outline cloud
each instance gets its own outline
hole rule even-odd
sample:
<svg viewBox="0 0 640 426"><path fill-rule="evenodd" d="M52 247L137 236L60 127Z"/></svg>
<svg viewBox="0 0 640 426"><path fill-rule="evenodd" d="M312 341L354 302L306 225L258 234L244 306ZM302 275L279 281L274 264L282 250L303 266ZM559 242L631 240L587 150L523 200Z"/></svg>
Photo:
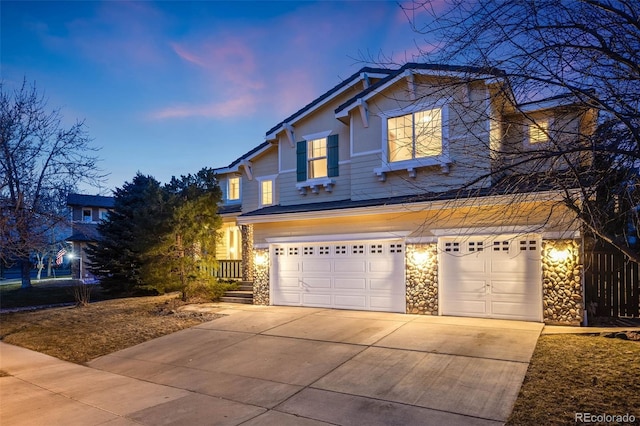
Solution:
<svg viewBox="0 0 640 426"><path fill-rule="evenodd" d="M194 117L220 119L243 116L249 116L255 113L255 108L258 100L252 95L246 95L244 96L236 97L213 103L200 105L178 105L167 107L149 114L149 118L156 120L173 119Z"/></svg>

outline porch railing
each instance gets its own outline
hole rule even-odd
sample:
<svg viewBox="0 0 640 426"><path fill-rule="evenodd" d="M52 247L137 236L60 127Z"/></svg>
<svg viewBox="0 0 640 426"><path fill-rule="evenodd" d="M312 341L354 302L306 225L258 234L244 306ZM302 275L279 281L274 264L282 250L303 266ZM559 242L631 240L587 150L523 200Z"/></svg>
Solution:
<svg viewBox="0 0 640 426"><path fill-rule="evenodd" d="M218 260L218 267L214 274L217 278L228 279L242 279L242 260Z"/></svg>

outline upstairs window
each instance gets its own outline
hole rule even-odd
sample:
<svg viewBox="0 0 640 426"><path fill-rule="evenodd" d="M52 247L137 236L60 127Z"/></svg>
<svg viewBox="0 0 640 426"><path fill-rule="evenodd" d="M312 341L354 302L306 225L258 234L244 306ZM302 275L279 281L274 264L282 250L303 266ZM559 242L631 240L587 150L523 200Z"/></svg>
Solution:
<svg viewBox="0 0 640 426"><path fill-rule="evenodd" d="M307 141L307 157L308 171L307 175L309 179L327 177L327 141L326 137L321 139L318 139Z"/></svg>
<svg viewBox="0 0 640 426"><path fill-rule="evenodd" d="M240 199L240 177L230 177L228 181L228 184L227 199L231 201L238 200Z"/></svg>
<svg viewBox="0 0 640 426"><path fill-rule="evenodd" d="M549 121L545 120L544 121L540 121L528 125L528 139L530 144L549 142Z"/></svg>
<svg viewBox="0 0 640 426"><path fill-rule="evenodd" d="M273 204L273 180L264 180L260 182L260 205L265 206Z"/></svg>
<svg viewBox="0 0 640 426"><path fill-rule="evenodd" d="M108 210L104 209L100 209L99 212L99 219L103 221L108 219Z"/></svg>
<svg viewBox="0 0 640 426"><path fill-rule="evenodd" d="M441 107L436 109L425 110L390 118L387 121L388 160L390 163L429 157L434 157L442 154L443 150L442 113Z"/></svg>
<svg viewBox="0 0 640 426"><path fill-rule="evenodd" d="M339 168L338 164L339 160L338 151L338 135L330 135L326 137L318 138L297 142L296 146L297 166L297 181L302 182L311 179L334 177L339 175Z"/></svg>
<svg viewBox="0 0 640 426"><path fill-rule="evenodd" d="M85 222L91 222L93 221L92 216L92 210L90 209L83 209L82 212L82 221Z"/></svg>

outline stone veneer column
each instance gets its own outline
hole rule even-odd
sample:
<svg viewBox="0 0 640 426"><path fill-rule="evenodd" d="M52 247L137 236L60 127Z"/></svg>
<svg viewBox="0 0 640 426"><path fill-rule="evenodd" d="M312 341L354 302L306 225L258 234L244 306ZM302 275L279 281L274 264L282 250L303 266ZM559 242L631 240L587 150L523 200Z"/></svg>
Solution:
<svg viewBox="0 0 640 426"><path fill-rule="evenodd" d="M253 225L240 225L241 234L242 254L242 277L243 281L254 281L254 267L253 230Z"/></svg>
<svg viewBox="0 0 640 426"><path fill-rule="evenodd" d="M438 277L437 244L407 244L405 252L406 260L406 312L411 314L438 315Z"/></svg>
<svg viewBox="0 0 640 426"><path fill-rule="evenodd" d="M542 268L543 290L543 314L544 322L548 324L573 325L580 325L583 318L584 301L582 295L582 284L581 280L583 267L580 250L580 243L574 240L544 240L542 244ZM554 256L554 252L559 253L566 252L566 258Z"/></svg>
<svg viewBox="0 0 640 426"><path fill-rule="evenodd" d="M269 249L255 249L255 256L257 260L254 264L253 281L253 305L270 305L269 280L269 270L270 264L269 253Z"/></svg>

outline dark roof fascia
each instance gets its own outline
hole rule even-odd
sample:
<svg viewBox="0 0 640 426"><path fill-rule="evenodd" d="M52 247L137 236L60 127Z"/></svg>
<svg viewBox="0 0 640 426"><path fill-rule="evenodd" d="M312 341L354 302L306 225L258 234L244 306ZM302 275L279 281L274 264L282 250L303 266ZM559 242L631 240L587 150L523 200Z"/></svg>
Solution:
<svg viewBox="0 0 640 426"><path fill-rule="evenodd" d="M550 97L528 102L517 104L516 110L524 113L538 111L565 106L565 107L577 105L583 107L587 107L586 102L581 101L574 93L567 92Z"/></svg>
<svg viewBox="0 0 640 426"><path fill-rule="evenodd" d="M333 96L341 92L342 89L351 85L355 81L359 80L363 74L380 74L387 75L394 72L394 70L380 68L364 67L331 89L302 108L279 123L266 132L266 138L278 131L283 126L288 123L292 123L297 118L304 114Z"/></svg>
<svg viewBox="0 0 640 426"><path fill-rule="evenodd" d="M426 193L414 195L362 200L352 200L348 199L336 201L282 206L280 205L271 206L245 213L240 215L242 217L250 217L279 214L292 213L301 213L321 211L340 210L354 208L385 206L393 205L417 203L422 202L451 200L458 198L468 198L482 196L493 195L490 188L482 190L468 190L462 191L458 190L440 193Z"/></svg>
<svg viewBox="0 0 640 426"><path fill-rule="evenodd" d="M496 78L504 78L506 74L502 71L496 68L478 67L453 65L414 63L408 63L403 66L386 77L377 82L342 104L334 111L337 116L338 114L361 99L367 98L370 94L374 94L383 87L395 80L404 77L405 72L411 70L431 71L435 74L443 73L445 74L453 74L476 75L484 79L488 76Z"/></svg>
<svg viewBox="0 0 640 426"><path fill-rule="evenodd" d="M73 193L67 194L67 205L70 206L96 207L109 208L113 208L115 204L115 198L110 196L89 195Z"/></svg>
<svg viewBox="0 0 640 426"><path fill-rule="evenodd" d="M267 140L241 156L225 167L215 168L214 171L215 174L222 174L232 172L237 172L238 167L243 160L250 160L257 155L261 154L265 150L272 144Z"/></svg>
<svg viewBox="0 0 640 426"><path fill-rule="evenodd" d="M232 205L227 205L219 206L218 209L218 214L223 215L236 213L240 213L242 210L242 205L240 204L234 204Z"/></svg>
<svg viewBox="0 0 640 426"><path fill-rule="evenodd" d="M100 234L98 230L98 225L93 223L74 223L72 227L72 235L65 240L72 242L95 242L100 240L101 238Z"/></svg>

